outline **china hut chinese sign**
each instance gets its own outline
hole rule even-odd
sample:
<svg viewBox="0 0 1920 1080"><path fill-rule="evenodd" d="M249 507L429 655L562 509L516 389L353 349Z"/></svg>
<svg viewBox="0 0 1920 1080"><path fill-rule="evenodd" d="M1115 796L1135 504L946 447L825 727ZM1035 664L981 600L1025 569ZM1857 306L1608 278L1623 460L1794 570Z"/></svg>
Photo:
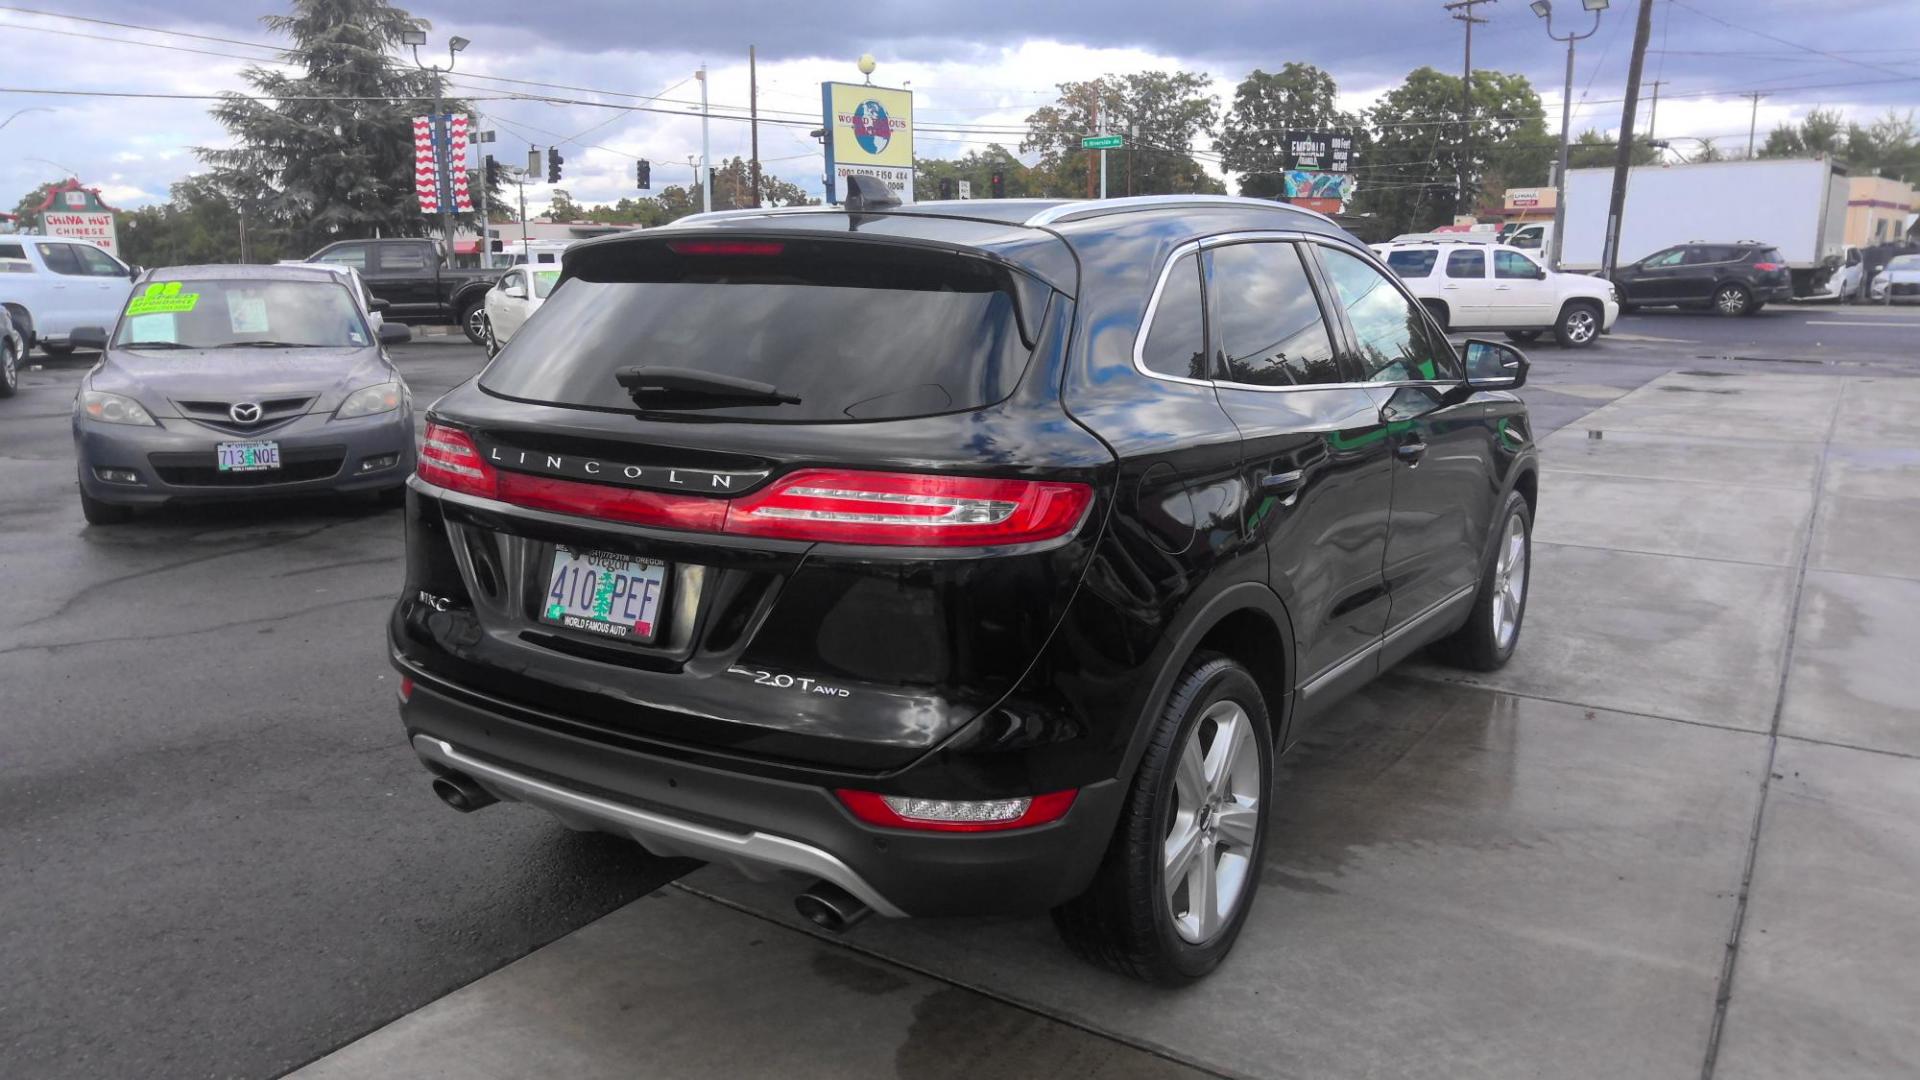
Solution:
<svg viewBox="0 0 1920 1080"><path fill-rule="evenodd" d="M116 210L102 202L97 189L83 187L76 178L54 187L36 212L43 234L85 240L117 256Z"/></svg>

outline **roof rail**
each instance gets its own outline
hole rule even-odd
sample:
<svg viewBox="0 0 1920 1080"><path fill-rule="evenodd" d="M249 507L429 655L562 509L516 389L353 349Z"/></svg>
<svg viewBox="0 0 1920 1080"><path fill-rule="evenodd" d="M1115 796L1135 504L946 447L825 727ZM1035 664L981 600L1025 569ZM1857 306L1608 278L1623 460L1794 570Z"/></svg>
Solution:
<svg viewBox="0 0 1920 1080"><path fill-rule="evenodd" d="M1071 201L1044 209L1022 222L1027 227L1040 227L1076 217L1180 205L1257 207L1307 215L1332 224L1338 224L1326 215L1306 208L1271 200L1239 196L1197 195L1154 195Z"/></svg>

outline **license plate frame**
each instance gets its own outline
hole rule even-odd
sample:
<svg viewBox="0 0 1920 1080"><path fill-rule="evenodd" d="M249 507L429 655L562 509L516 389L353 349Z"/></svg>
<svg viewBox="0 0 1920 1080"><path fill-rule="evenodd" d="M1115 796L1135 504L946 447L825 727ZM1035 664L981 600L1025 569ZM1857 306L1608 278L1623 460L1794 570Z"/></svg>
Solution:
<svg viewBox="0 0 1920 1080"><path fill-rule="evenodd" d="M282 468L281 449L276 440L247 440L217 443L215 448L216 460L216 471L222 473L240 473L278 470Z"/></svg>
<svg viewBox="0 0 1920 1080"><path fill-rule="evenodd" d="M674 567L667 560L555 545L546 563L541 592L536 596L537 620L544 625L637 645L652 645L658 640L661 623L665 617ZM653 585L650 594L643 586Z"/></svg>

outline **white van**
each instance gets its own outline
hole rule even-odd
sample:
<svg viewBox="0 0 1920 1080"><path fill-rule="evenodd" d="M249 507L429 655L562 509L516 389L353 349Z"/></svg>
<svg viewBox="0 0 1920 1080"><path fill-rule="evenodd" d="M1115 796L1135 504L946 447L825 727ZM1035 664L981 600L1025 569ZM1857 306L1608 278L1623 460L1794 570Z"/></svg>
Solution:
<svg viewBox="0 0 1920 1080"><path fill-rule="evenodd" d="M82 240L30 234L0 234L0 302L31 349L36 344L50 355L64 355L73 351L67 337L76 326L113 326L126 303L137 271L91 243Z"/></svg>

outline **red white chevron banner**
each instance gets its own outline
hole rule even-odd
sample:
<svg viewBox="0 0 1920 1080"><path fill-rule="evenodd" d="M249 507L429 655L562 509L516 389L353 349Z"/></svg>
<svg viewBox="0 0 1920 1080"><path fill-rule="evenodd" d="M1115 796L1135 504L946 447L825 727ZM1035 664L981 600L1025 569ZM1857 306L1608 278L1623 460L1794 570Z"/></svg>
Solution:
<svg viewBox="0 0 1920 1080"><path fill-rule="evenodd" d="M455 212L473 212L466 165L470 118L448 114L413 117L416 191L422 213L439 213L443 205Z"/></svg>
<svg viewBox="0 0 1920 1080"><path fill-rule="evenodd" d="M468 153L469 117L448 115L447 122L449 144L448 169L453 206L456 212L469 213L474 209L468 188L468 172L466 166Z"/></svg>
<svg viewBox="0 0 1920 1080"><path fill-rule="evenodd" d="M416 188L421 210L426 213L437 213L439 206L438 168L433 135L433 118L428 116L413 117L413 135L415 154L415 170Z"/></svg>

